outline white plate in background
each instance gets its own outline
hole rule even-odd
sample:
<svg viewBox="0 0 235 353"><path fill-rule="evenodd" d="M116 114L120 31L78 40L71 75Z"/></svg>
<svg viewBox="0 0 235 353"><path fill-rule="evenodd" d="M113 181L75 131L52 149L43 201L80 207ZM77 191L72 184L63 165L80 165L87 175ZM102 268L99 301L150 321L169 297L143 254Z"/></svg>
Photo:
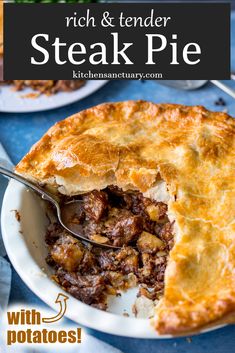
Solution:
<svg viewBox="0 0 235 353"><path fill-rule="evenodd" d="M48 96L43 94L37 97L31 98L26 96L32 93L38 93L30 88L26 88L20 91L14 91L14 86L10 85L0 85L0 112L17 113L23 113L40 111L52 109L57 108L73 103L82 99L93 93L99 89L109 81L105 80L87 80L84 86L74 91L68 92L59 92L53 95Z"/></svg>

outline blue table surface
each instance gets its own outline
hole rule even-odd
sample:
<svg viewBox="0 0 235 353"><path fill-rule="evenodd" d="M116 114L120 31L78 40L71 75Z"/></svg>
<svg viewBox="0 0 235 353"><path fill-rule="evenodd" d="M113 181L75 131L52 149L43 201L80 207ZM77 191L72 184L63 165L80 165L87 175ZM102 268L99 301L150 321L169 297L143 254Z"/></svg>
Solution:
<svg viewBox="0 0 235 353"><path fill-rule="evenodd" d="M97 92L83 100L59 109L35 113L23 114L12 114L0 113L0 140L4 146L14 163L17 163L29 149L47 130L55 122L86 108L105 102L142 99L157 102L186 104L187 105L202 105L209 109L221 111L226 109L230 115L235 116L235 100L231 98L209 83L199 90L187 92L183 91L177 91L173 89L162 86L152 81L112 81ZM127 353L137 353L147 351L150 353L156 352L163 353L181 353L188 352L197 353L202 352L225 353L234 351L235 341L235 326L228 326L213 332L196 336L193 337L191 342L185 338L180 338L168 340L145 340L126 338L102 333L92 330L87 330L93 335L109 343ZM30 291L13 269L12 287L10 297L10 303L26 303L30 305L34 305L45 306L45 304ZM232 40L231 44L232 62L232 68L235 72L235 35L235 12L232 16ZM0 177L0 201L2 198L6 182ZM216 106L215 102L219 97L223 98L226 103L226 107ZM235 89L235 81L227 81L226 83Z"/></svg>

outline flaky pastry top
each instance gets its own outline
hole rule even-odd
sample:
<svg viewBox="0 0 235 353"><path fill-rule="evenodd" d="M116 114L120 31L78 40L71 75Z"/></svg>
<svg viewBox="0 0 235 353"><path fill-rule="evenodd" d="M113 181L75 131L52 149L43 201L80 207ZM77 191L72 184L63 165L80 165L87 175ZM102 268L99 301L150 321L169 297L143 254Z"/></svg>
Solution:
<svg viewBox="0 0 235 353"><path fill-rule="evenodd" d="M101 189L111 184L117 185L124 189L137 189L154 197L160 179L165 181L170 198L168 205L170 218L175 220L175 245L171 251L165 276L165 287L164 296L156 307L154 321L155 328L160 333L180 334L214 322L235 311L235 132L235 121L225 113L211 112L200 106L189 107L169 104L156 104L140 101L128 101L117 103L107 103L88 109L59 122L49 130L16 167L17 172L33 180L44 183L52 189L68 195L82 193L95 189Z"/></svg>

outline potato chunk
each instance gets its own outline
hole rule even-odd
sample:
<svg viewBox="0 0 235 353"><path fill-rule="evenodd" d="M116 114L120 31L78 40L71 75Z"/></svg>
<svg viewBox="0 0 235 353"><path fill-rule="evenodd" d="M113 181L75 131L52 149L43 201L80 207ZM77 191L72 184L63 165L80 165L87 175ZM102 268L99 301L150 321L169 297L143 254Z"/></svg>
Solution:
<svg viewBox="0 0 235 353"><path fill-rule="evenodd" d="M145 232L142 232L137 242L137 246L140 252L145 253L154 253L160 250L164 249L165 245L163 241L161 240L156 236L150 233L143 231Z"/></svg>
<svg viewBox="0 0 235 353"><path fill-rule="evenodd" d="M82 260L84 254L84 250L83 247L80 242L71 236L67 235L64 235L58 239L56 243L52 246L51 253L51 255L54 261L58 264L64 269L70 272L72 272L76 270Z"/></svg>
<svg viewBox="0 0 235 353"><path fill-rule="evenodd" d="M160 211L158 206L153 204L149 206L148 206L146 210L149 216L152 221L158 221L160 216Z"/></svg>
<svg viewBox="0 0 235 353"><path fill-rule="evenodd" d="M158 203L153 203L148 206L147 205L146 211L149 216L149 218L153 221L160 223L165 223L167 218L166 216L167 209L167 205L162 202L156 202Z"/></svg>
<svg viewBox="0 0 235 353"><path fill-rule="evenodd" d="M92 241L94 241L98 243L103 244L107 243L109 240L107 237L102 236L98 234L95 234L90 237Z"/></svg>

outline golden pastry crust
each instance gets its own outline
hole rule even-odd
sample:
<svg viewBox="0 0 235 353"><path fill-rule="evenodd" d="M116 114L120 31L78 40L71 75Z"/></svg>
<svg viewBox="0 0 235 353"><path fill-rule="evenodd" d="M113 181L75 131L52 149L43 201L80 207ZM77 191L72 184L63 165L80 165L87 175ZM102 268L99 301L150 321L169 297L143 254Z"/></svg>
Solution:
<svg viewBox="0 0 235 353"><path fill-rule="evenodd" d="M213 113L200 106L191 107L167 104L159 105L141 101L130 101L122 103L105 104L86 110L58 123L47 132L16 167L16 171L34 180L40 181L65 194L74 194L102 188L113 183L124 189L138 189L145 194L157 187L160 178L166 181L170 199L168 205L170 217L175 218L175 244L171 252L165 276L165 288L164 297L157 306L154 321L155 328L161 334L178 334L193 330L221 319L235 310L235 151L235 121L225 113Z"/></svg>

